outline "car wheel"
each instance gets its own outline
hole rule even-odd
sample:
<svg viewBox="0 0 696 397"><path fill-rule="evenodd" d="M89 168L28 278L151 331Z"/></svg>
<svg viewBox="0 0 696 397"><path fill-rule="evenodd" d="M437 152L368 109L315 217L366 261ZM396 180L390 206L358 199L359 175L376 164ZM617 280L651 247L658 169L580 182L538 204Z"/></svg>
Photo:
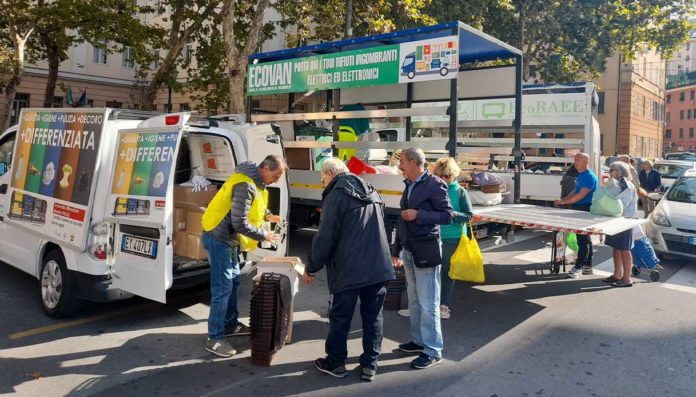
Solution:
<svg viewBox="0 0 696 397"><path fill-rule="evenodd" d="M448 73L448 69L446 67L442 67L440 70L440 75L442 76L446 76Z"/></svg>
<svg viewBox="0 0 696 397"><path fill-rule="evenodd" d="M78 311L82 303L75 295L76 284L74 275L66 266L64 257L60 251L55 250L48 253L45 257L42 265L41 276L41 301L44 312L51 317L58 318L72 315Z"/></svg>
<svg viewBox="0 0 696 397"><path fill-rule="evenodd" d="M415 76L415 72L411 71L409 72L408 72L407 76L409 79L413 79Z"/></svg>

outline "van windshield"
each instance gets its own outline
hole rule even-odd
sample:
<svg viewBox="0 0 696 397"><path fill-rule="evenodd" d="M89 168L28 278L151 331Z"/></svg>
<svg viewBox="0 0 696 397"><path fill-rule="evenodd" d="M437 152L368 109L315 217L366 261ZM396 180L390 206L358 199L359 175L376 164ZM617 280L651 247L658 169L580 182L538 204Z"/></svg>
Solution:
<svg viewBox="0 0 696 397"><path fill-rule="evenodd" d="M667 195L667 200L672 201L696 204L696 177L688 177L679 179L672 187L669 191Z"/></svg>
<svg viewBox="0 0 696 397"><path fill-rule="evenodd" d="M653 167L658 173L660 173L662 178L675 179L679 178L679 177L683 176L686 171L692 167L684 165L668 164L660 164L656 163Z"/></svg>

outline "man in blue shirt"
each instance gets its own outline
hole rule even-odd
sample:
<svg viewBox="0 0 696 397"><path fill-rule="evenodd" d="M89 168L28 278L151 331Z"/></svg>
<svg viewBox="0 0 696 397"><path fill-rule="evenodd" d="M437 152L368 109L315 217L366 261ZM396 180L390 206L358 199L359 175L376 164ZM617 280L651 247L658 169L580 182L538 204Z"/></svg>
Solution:
<svg viewBox="0 0 696 397"><path fill-rule="evenodd" d="M585 153L578 153L574 159L574 166L578 170L579 174L576 179L576 186L574 192L570 195L554 202L555 207L563 205L572 205L572 209L589 212L593 196L599 185L597 176L589 167L590 156ZM592 243L589 235L577 235L578 253L575 266L571 270L568 275L571 278L577 278L582 274L592 274L592 254L593 252Z"/></svg>

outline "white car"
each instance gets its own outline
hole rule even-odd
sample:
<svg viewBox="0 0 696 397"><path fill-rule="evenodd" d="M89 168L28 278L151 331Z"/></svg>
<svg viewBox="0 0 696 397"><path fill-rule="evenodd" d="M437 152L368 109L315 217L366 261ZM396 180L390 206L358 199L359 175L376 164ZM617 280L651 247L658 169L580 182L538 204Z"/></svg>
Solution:
<svg viewBox="0 0 696 397"><path fill-rule="evenodd" d="M662 190L665 191L680 177L688 170L696 170L696 162L679 160L659 160L654 162L653 167L661 176L662 184Z"/></svg>
<svg viewBox="0 0 696 397"><path fill-rule="evenodd" d="M696 170L688 170L684 175L676 181L664 195L651 215L647 224L647 235L652 241L655 250L661 254L670 254L696 258ZM657 193L652 193L648 196L652 199L656 198Z"/></svg>

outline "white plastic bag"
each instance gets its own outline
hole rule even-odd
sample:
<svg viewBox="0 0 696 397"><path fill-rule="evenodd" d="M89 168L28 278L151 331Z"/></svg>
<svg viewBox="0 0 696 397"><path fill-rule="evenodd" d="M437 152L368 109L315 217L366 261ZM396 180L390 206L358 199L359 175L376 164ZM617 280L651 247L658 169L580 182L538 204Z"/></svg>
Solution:
<svg viewBox="0 0 696 397"><path fill-rule="evenodd" d="M484 193L480 191L476 190L468 190L467 192L472 203L474 205L491 206L501 204L502 200L502 193Z"/></svg>

